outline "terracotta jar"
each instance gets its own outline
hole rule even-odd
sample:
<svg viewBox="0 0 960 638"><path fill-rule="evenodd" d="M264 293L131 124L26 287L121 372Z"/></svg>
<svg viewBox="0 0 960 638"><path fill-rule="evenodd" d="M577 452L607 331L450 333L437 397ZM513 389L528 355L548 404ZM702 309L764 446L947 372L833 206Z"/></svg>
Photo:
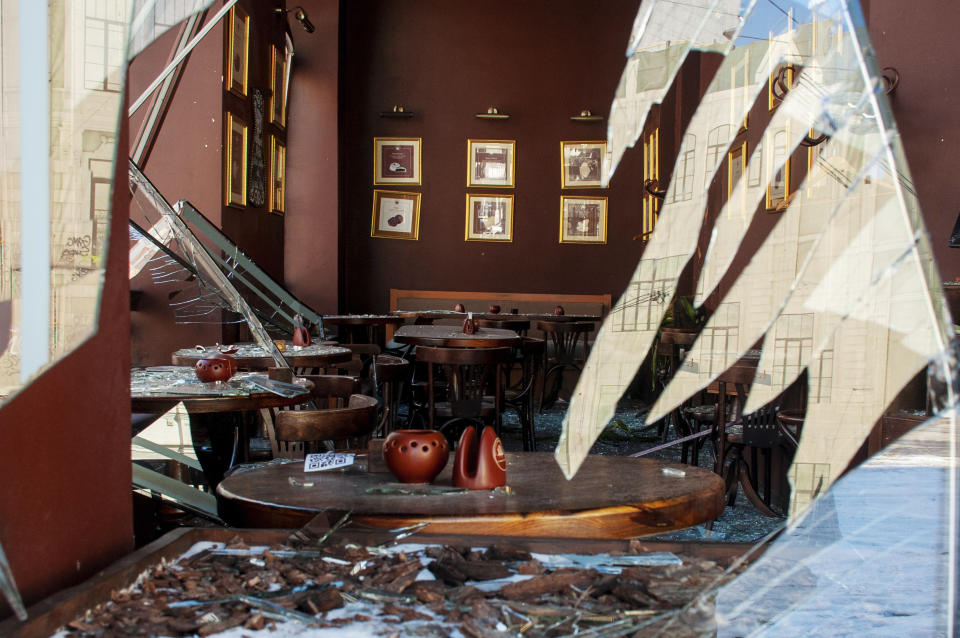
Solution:
<svg viewBox="0 0 960 638"><path fill-rule="evenodd" d="M236 373L237 369L236 361L232 356L221 353L216 353L199 360L195 366L196 374L200 381L207 382L227 381Z"/></svg>
<svg viewBox="0 0 960 638"><path fill-rule="evenodd" d="M501 441L493 428L486 426L479 440L474 426L468 426L462 433L456 452L452 474L452 482L454 486L475 490L489 490L506 484L506 462L504 449Z"/></svg>
<svg viewBox="0 0 960 638"><path fill-rule="evenodd" d="M457 303L454 307L454 312L462 313L465 312L465 308L463 304L461 303Z"/></svg>
<svg viewBox="0 0 960 638"><path fill-rule="evenodd" d="M501 309L502 308L498 305L493 304L495 305L490 305L488 309L490 314L496 314L500 313Z"/></svg>
<svg viewBox="0 0 960 638"><path fill-rule="evenodd" d="M292 341L295 346L305 347L311 345L311 337L307 328L303 326L299 326L294 329Z"/></svg>
<svg viewBox="0 0 960 638"><path fill-rule="evenodd" d="M396 430L386 437L383 447L383 455L388 468L401 483L431 483L446 465L449 455L449 448L445 437L442 432L433 430Z"/></svg>
<svg viewBox="0 0 960 638"><path fill-rule="evenodd" d="M553 314L557 316L561 316L565 314L564 307L560 305L556 305Z"/></svg>

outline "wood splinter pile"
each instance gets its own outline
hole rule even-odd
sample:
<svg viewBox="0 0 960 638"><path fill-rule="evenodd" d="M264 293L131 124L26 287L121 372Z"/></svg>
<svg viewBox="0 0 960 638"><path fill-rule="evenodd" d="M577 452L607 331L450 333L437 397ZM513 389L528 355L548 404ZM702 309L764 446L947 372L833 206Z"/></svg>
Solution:
<svg viewBox="0 0 960 638"><path fill-rule="evenodd" d="M248 548L237 539L222 550L205 550L175 563L154 566L134 587L113 593L112 599L64 627L67 636L154 636L211 635L234 628L260 630L281 622L300 622L307 627L334 628L360 622L375 622L382 628L375 633L390 636L403 624L403 635L447 636L454 626L467 636L563 636L577 633L591 636L652 635L665 628L670 636L712 635L715 630L709 601L697 600L698 595L724 576L724 568L712 561L682 556L683 564L627 567L613 575L592 569L568 568L548 569L526 551L497 545L481 551L434 545L409 553L343 544L303 550L280 545L253 555L241 551ZM487 592L482 583L516 576L527 575L527 579L508 581ZM423 563L427 567L436 580L424 580Z"/></svg>

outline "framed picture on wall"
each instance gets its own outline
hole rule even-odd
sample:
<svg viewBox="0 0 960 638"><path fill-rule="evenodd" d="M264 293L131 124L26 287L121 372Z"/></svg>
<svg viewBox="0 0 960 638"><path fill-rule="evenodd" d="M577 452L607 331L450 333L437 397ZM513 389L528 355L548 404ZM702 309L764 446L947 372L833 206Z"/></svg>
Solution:
<svg viewBox="0 0 960 638"><path fill-rule="evenodd" d="M515 186L515 140L478 140L468 139L467 186L482 186L511 188Z"/></svg>
<svg viewBox="0 0 960 638"><path fill-rule="evenodd" d="M513 195L492 195L466 194L465 241L493 241L512 242Z"/></svg>
<svg viewBox="0 0 960 638"><path fill-rule="evenodd" d="M247 96L248 76L249 22L249 17L240 7L235 5L230 10L228 23L229 29L227 36L226 69L225 79L228 90L241 96Z"/></svg>
<svg viewBox="0 0 960 638"><path fill-rule="evenodd" d="M606 141L562 141L561 146L561 188L594 188L603 187L604 168L604 158L606 154Z"/></svg>
<svg viewBox="0 0 960 638"><path fill-rule="evenodd" d="M285 211L285 145L278 139L272 135L270 137L270 156L271 160L268 183L269 187L268 191L269 195L269 209L271 212L282 213Z"/></svg>
<svg viewBox="0 0 960 638"><path fill-rule="evenodd" d="M247 147L248 127L231 112L226 112L225 116L224 181L225 205L241 207L246 206L247 178Z"/></svg>
<svg viewBox="0 0 960 638"><path fill-rule="evenodd" d="M269 121L280 127L285 126L286 101L287 57L276 45L271 45L270 49L271 61L271 95L269 103Z"/></svg>
<svg viewBox="0 0 960 638"><path fill-rule="evenodd" d="M373 206L371 226L371 237L414 240L418 240L420 197L419 193L378 190L374 189L373 194Z"/></svg>
<svg viewBox="0 0 960 638"><path fill-rule="evenodd" d="M560 229L560 243L576 243L605 244L607 233L607 197L577 197L561 196Z"/></svg>
<svg viewBox="0 0 960 638"><path fill-rule="evenodd" d="M406 184L417 185L421 184L421 138L374 138L374 184Z"/></svg>

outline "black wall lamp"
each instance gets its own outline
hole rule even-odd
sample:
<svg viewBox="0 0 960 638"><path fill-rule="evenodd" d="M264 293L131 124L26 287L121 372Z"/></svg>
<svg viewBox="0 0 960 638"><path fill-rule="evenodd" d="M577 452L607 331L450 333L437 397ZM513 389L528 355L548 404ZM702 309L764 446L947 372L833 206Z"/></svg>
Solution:
<svg viewBox="0 0 960 638"><path fill-rule="evenodd" d="M275 8L274 13L279 15L283 15L290 12L293 12L295 18L301 25L306 32L311 33L315 32L315 27L309 19L304 9L300 6L297 6L291 9Z"/></svg>

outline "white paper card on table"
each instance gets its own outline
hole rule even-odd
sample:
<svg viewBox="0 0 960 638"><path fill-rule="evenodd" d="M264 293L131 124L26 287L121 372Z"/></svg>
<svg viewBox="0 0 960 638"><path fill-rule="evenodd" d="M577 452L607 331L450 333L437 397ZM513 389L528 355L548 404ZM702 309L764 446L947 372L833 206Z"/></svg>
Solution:
<svg viewBox="0 0 960 638"><path fill-rule="evenodd" d="M349 466L354 463L355 454L349 453L326 452L324 453L312 453L305 456L304 472L309 472L333 469Z"/></svg>

